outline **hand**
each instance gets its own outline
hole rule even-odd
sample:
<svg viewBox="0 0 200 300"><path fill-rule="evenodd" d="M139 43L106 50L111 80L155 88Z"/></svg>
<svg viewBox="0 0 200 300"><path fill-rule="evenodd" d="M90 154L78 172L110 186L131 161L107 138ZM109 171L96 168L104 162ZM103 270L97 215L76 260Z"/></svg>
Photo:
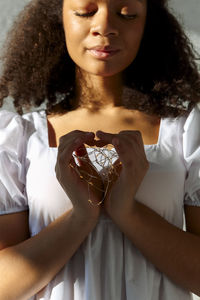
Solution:
<svg viewBox="0 0 200 300"><path fill-rule="evenodd" d="M134 208L134 198L137 191L148 169L149 165L145 154L143 142L141 134L139 131L122 131L118 134L112 134L99 131L96 134L99 139L101 140L101 144L113 144L118 154L119 158L114 164L115 171L112 172L109 178L111 182L108 187L108 191L106 197L104 201L104 207L109 216L118 218L123 215L129 214Z"/></svg>
<svg viewBox="0 0 200 300"><path fill-rule="evenodd" d="M94 137L95 137L94 133L91 133L75 130L61 137L58 149L58 153L57 160L55 168L57 178L62 187L72 202L74 211L81 217L87 217L98 218L100 211L100 206L95 206L88 202L89 198L94 203L99 203L103 198L103 185L102 180L95 168L90 165L91 163L84 145L84 143L91 146L95 145ZM72 154L73 154L74 150L78 156L84 156L86 160L78 159L79 167L76 163ZM88 189L88 182L86 181L90 181L89 190ZM88 173L94 177L89 178Z"/></svg>

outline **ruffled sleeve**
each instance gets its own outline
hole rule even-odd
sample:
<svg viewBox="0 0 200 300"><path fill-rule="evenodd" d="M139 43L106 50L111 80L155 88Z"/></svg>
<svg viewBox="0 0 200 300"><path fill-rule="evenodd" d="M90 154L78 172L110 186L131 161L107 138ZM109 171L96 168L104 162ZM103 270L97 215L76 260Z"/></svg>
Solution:
<svg viewBox="0 0 200 300"><path fill-rule="evenodd" d="M200 111L198 107L195 107L191 112L186 121L184 126L183 143L183 152L187 170L187 175L185 183L185 191L184 204L194 206L200 206Z"/></svg>
<svg viewBox="0 0 200 300"><path fill-rule="evenodd" d="M3 109L0 113L0 215L23 211L28 209L27 199L25 195L25 186L26 180L24 162L23 164L24 158L25 146L26 142L25 135L25 121L21 116L16 113L10 112Z"/></svg>

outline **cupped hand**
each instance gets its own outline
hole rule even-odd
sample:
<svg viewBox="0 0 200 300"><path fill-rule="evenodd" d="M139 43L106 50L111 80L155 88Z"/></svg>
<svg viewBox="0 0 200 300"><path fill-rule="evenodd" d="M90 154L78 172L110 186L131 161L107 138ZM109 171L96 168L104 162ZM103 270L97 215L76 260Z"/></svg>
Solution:
<svg viewBox="0 0 200 300"><path fill-rule="evenodd" d="M101 131L97 131L96 135L100 139L99 144L104 145L109 144L113 144L116 150L119 157L113 166L113 172L111 172L109 179L109 183L105 181L105 185L108 185L108 189L103 205L105 210L112 219L114 217L119 218L128 214L134 209L134 199L139 187L142 182L144 177L148 170L149 166L144 150L144 146L141 134L139 131L122 131L117 134L106 133Z"/></svg>
<svg viewBox="0 0 200 300"><path fill-rule="evenodd" d="M95 146L95 139L94 141L95 134L93 133L86 132L75 130L61 137L59 143L57 160L55 168L56 175L57 179L72 203L74 212L81 217L85 217L98 218L100 214L101 210L101 206L96 204L102 201L104 195L103 192L103 185L101 177L92 165L92 164L89 158L84 144L91 146ZM74 150L76 155L80 157L84 157L84 159L78 159L79 166L77 165L73 156ZM87 175L90 174L91 176Z"/></svg>

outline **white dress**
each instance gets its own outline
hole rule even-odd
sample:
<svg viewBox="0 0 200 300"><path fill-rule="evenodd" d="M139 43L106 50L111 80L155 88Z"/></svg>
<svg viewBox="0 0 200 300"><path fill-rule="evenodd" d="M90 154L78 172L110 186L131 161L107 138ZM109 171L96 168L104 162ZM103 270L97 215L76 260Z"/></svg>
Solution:
<svg viewBox="0 0 200 300"><path fill-rule="evenodd" d="M55 300L187 300L192 299L191 293L174 284L170 279L156 269L106 215L102 215L97 225L84 241L70 260L48 285L32 299ZM57 180L55 174L55 167L57 156L57 148L51 148L48 144L48 135L46 111L42 110L22 115L2 110L0 114L0 214L7 214L22 211L29 209L29 222L31 236L35 235L50 223L72 207L71 202ZM136 200L141 202L154 210L169 222L175 226L182 228L184 223L183 204L200 206L200 111L195 107L187 117L161 119L158 143L154 145L146 145L145 150L150 166L136 196Z"/></svg>

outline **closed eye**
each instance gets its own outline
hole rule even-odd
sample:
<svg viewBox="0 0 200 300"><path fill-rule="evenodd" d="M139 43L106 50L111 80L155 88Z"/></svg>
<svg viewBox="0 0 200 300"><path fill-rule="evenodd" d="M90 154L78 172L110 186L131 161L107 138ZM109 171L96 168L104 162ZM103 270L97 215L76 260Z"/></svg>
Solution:
<svg viewBox="0 0 200 300"><path fill-rule="evenodd" d="M79 17L87 18L92 17L95 13L95 11L91 11L93 12L84 13L80 13L76 12L74 14Z"/></svg>
<svg viewBox="0 0 200 300"><path fill-rule="evenodd" d="M74 12L75 15L79 17L88 18L93 16L96 12L97 11L91 11L93 12L84 13ZM126 20L133 20L138 16L136 15L131 15L127 14L117 13L117 15Z"/></svg>
<svg viewBox="0 0 200 300"><path fill-rule="evenodd" d="M119 13L117 14L122 18L126 19L127 20L132 20L136 18L138 16L136 15L132 15Z"/></svg>

